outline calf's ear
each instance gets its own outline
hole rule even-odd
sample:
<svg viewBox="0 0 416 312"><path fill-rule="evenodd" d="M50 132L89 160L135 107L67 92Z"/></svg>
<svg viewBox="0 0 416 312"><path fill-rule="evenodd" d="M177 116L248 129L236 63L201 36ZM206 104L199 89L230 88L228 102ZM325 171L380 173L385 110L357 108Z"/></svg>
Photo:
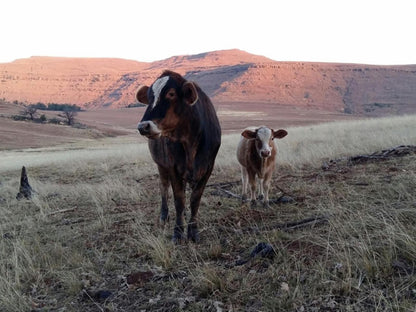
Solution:
<svg viewBox="0 0 416 312"><path fill-rule="evenodd" d="M137 89L136 93L136 97L135 95L137 101L142 104L148 105L148 101L147 92L149 88L148 86L142 85Z"/></svg>
<svg viewBox="0 0 416 312"><path fill-rule="evenodd" d="M245 130L240 134L244 137L248 139L255 139L256 137L256 132L251 130Z"/></svg>
<svg viewBox="0 0 416 312"><path fill-rule="evenodd" d="M192 82L185 82L183 86L182 87L182 92L183 98L186 104L193 106L198 100L198 93L195 84Z"/></svg>
<svg viewBox="0 0 416 312"><path fill-rule="evenodd" d="M273 138L281 139L285 137L288 133L287 131L283 129L280 129L276 131L273 130Z"/></svg>

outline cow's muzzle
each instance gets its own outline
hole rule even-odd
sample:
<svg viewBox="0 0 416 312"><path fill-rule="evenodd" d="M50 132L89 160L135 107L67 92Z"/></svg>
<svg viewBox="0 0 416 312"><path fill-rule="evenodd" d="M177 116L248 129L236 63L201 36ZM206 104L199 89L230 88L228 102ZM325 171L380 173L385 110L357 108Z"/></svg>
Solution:
<svg viewBox="0 0 416 312"><path fill-rule="evenodd" d="M143 121L138 124L138 130L140 134L149 138L155 138L160 136L161 132L156 125L156 124L151 121Z"/></svg>
<svg viewBox="0 0 416 312"><path fill-rule="evenodd" d="M271 155L271 151L269 150L262 150L260 153L263 158L266 158L270 156Z"/></svg>

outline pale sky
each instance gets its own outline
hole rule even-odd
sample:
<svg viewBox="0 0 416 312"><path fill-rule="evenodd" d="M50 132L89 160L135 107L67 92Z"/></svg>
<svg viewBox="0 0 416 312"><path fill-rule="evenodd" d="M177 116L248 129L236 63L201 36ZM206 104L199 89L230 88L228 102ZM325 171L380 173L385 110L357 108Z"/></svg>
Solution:
<svg viewBox="0 0 416 312"><path fill-rule="evenodd" d="M217 50L238 49L254 54L262 55L277 61L304 61L358 63L387 65L398 64L416 64L416 2L412 0L258 0L169 0L103 0L99 1L79 0L0 0L0 63L33 56L98 57L114 57L147 62L164 59L176 55L188 55Z"/></svg>

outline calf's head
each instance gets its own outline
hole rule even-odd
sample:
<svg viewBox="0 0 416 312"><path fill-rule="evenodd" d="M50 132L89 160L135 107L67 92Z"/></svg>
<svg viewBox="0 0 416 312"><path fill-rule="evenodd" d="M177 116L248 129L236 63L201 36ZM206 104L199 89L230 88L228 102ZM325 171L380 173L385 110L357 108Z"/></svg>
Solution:
<svg viewBox="0 0 416 312"><path fill-rule="evenodd" d="M187 109L198 101L198 94L196 85L192 82L188 82L180 75L171 71L164 71L162 75L150 86L140 86L136 93L136 98L139 103L144 104L148 106L144 114L142 119L138 124L138 130L140 134L152 139L163 135L167 136L177 127L181 117L182 112Z"/></svg>
<svg viewBox="0 0 416 312"><path fill-rule="evenodd" d="M255 140L256 149L260 157L267 158L271 156L273 148L275 147L273 141L275 138L280 139L284 137L288 134L286 130L281 129L274 131L275 130L262 126L254 130L250 129L247 129L242 132L242 136L247 139L251 139Z"/></svg>

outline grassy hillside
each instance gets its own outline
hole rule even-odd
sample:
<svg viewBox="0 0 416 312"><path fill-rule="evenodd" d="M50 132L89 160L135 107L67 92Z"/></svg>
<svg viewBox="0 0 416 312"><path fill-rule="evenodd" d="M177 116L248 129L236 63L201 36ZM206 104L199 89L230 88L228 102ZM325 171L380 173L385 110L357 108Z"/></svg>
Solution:
<svg viewBox="0 0 416 312"><path fill-rule="evenodd" d="M414 307L416 287L415 263L416 255L415 225L416 219L416 156L414 152L400 157L391 156L379 161L360 158L352 162L348 156L368 154L400 145L416 145L416 115L354 122L340 122L300 128L289 128L287 138L278 141L279 155L278 165L272 185L271 199L294 199L287 203L274 203L270 209L247 207L234 196L240 192L240 171L234 154L239 135L225 135L214 172L204 194L200 209L201 243L174 246L170 241L173 222L162 229L157 223L159 206L158 177L145 145L109 140L83 146L79 144L55 148L0 152L0 311L141 311L217 311L224 310L245 311L411 311ZM26 166L32 187L37 193L32 200L16 201L22 164ZM250 254L260 242L273 248L274 252L250 258Z"/></svg>

